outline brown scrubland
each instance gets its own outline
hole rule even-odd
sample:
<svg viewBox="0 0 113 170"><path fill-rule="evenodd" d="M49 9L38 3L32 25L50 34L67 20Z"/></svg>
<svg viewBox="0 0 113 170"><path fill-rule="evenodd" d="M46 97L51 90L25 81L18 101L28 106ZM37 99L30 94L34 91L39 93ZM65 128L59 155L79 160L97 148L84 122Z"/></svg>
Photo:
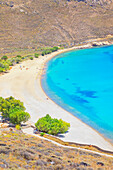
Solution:
<svg viewBox="0 0 113 170"><path fill-rule="evenodd" d="M15 169L46 169L51 170L69 169L86 170L112 170L113 168L113 158L109 158L107 157L101 156L98 154L96 154L84 151L81 151L77 149L70 149L61 147L54 144L46 140L41 139L37 137L31 136L26 135L21 132L16 130L12 131L3 130L0 136L0 169L4 168Z"/></svg>

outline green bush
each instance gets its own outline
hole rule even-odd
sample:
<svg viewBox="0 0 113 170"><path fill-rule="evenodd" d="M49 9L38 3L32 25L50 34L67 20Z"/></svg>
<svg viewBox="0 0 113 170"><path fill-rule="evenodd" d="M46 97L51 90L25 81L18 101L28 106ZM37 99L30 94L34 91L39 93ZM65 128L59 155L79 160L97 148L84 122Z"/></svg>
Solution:
<svg viewBox="0 0 113 170"><path fill-rule="evenodd" d="M35 124L36 128L40 131L54 135L57 135L59 133L65 133L67 131L70 126L70 124L66 122L65 122L61 119L59 120L54 118L53 120L50 115L47 114L46 116L39 119Z"/></svg>
<svg viewBox="0 0 113 170"><path fill-rule="evenodd" d="M8 58L7 56L4 56L0 59L5 60L9 59Z"/></svg>
<svg viewBox="0 0 113 170"><path fill-rule="evenodd" d="M33 60L33 57L30 57L31 60Z"/></svg>
<svg viewBox="0 0 113 170"><path fill-rule="evenodd" d="M39 57L39 54L37 53L34 54L36 59L37 58Z"/></svg>
<svg viewBox="0 0 113 170"><path fill-rule="evenodd" d="M22 58L22 56L20 55L15 56L18 58Z"/></svg>

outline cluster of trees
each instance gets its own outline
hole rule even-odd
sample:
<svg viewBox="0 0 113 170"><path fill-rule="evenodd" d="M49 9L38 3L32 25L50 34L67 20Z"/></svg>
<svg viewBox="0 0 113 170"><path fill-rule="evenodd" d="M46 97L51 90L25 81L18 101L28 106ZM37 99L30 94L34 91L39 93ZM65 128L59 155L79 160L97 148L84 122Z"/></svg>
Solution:
<svg viewBox="0 0 113 170"><path fill-rule="evenodd" d="M0 58L0 72L5 72L10 69L10 66L12 66L21 62L23 62L21 61L27 58L31 59L32 60L35 58L33 57L38 58L40 54L39 53L35 53L34 56L30 56L22 57L21 55L17 55L17 56L12 58L8 58L8 57L4 55L4 56ZM47 55L45 54L49 54L58 50L60 48L56 46L52 48L47 48L42 51L42 56Z"/></svg>
<svg viewBox="0 0 113 170"><path fill-rule="evenodd" d="M14 66L12 65L17 64L21 62L23 58L19 55L15 56L17 57L9 58L6 56L1 57L0 62L0 72L4 72L10 69L10 66Z"/></svg>
<svg viewBox="0 0 113 170"><path fill-rule="evenodd" d="M25 112L25 108L26 109L21 101L14 98L15 97L10 96L10 97L5 99L1 97L0 98L0 112L2 112L3 119L4 118L8 119L11 123L18 125L21 125L21 122L26 122L30 117L29 113Z"/></svg>
<svg viewBox="0 0 113 170"><path fill-rule="evenodd" d="M64 121L61 119L59 119L59 120L55 118L53 120L49 114L46 115L46 116L39 119L35 124L36 127L39 131L54 135L57 135L59 133L65 133L68 129L70 127L70 123L68 123Z"/></svg>
<svg viewBox="0 0 113 170"><path fill-rule="evenodd" d="M16 57L9 58L6 56L1 57L0 60L0 72L5 72L10 69L10 66L12 66L16 64L18 64L24 60L24 59L28 58L32 60L33 60L33 56L28 57L30 56L22 57L21 55L17 55ZM34 55L35 58L38 58L39 56L38 52L37 54L36 52Z"/></svg>
<svg viewBox="0 0 113 170"><path fill-rule="evenodd" d="M42 56L49 54L58 50L59 49L56 45L55 47L46 49L47 50L42 51Z"/></svg>

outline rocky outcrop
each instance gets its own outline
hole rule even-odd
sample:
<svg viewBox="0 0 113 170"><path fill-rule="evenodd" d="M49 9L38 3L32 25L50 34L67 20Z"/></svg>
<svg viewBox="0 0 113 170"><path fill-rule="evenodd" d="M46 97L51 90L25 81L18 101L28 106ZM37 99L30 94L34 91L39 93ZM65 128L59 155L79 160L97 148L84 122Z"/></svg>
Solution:
<svg viewBox="0 0 113 170"><path fill-rule="evenodd" d="M111 44L107 41L103 41L101 42L94 42L93 41L92 46L100 46L105 45L109 45Z"/></svg>

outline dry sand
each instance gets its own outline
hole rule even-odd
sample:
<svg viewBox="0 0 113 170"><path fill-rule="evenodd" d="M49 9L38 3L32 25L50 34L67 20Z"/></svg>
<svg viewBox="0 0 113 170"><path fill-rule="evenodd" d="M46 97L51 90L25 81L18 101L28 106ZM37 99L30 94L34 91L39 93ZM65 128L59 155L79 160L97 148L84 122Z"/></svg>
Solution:
<svg viewBox="0 0 113 170"><path fill-rule="evenodd" d="M64 134L59 138L65 141L72 142L74 142L84 144L90 144L95 145L101 148L106 150L113 151L113 145L111 144L98 133L93 129L68 112L66 111L56 104L50 99L47 100L47 96L46 95L43 91L40 82L40 78L43 71L44 65L47 60L61 52L64 52L68 50L61 50L60 52L56 52L47 56L42 57L42 56L37 59L24 61L24 62L18 65L14 66L10 72L1 76L0 77L0 96L5 97L13 96L18 99L19 99L24 102L25 106L30 114L31 115L31 119L30 121L34 123L41 117L47 115L45 114L49 114L53 117L60 118L70 123L72 125L71 126L68 133ZM21 71L20 66L21 64L22 69ZM22 67L25 66L25 68ZM28 68L28 70L25 69Z"/></svg>

